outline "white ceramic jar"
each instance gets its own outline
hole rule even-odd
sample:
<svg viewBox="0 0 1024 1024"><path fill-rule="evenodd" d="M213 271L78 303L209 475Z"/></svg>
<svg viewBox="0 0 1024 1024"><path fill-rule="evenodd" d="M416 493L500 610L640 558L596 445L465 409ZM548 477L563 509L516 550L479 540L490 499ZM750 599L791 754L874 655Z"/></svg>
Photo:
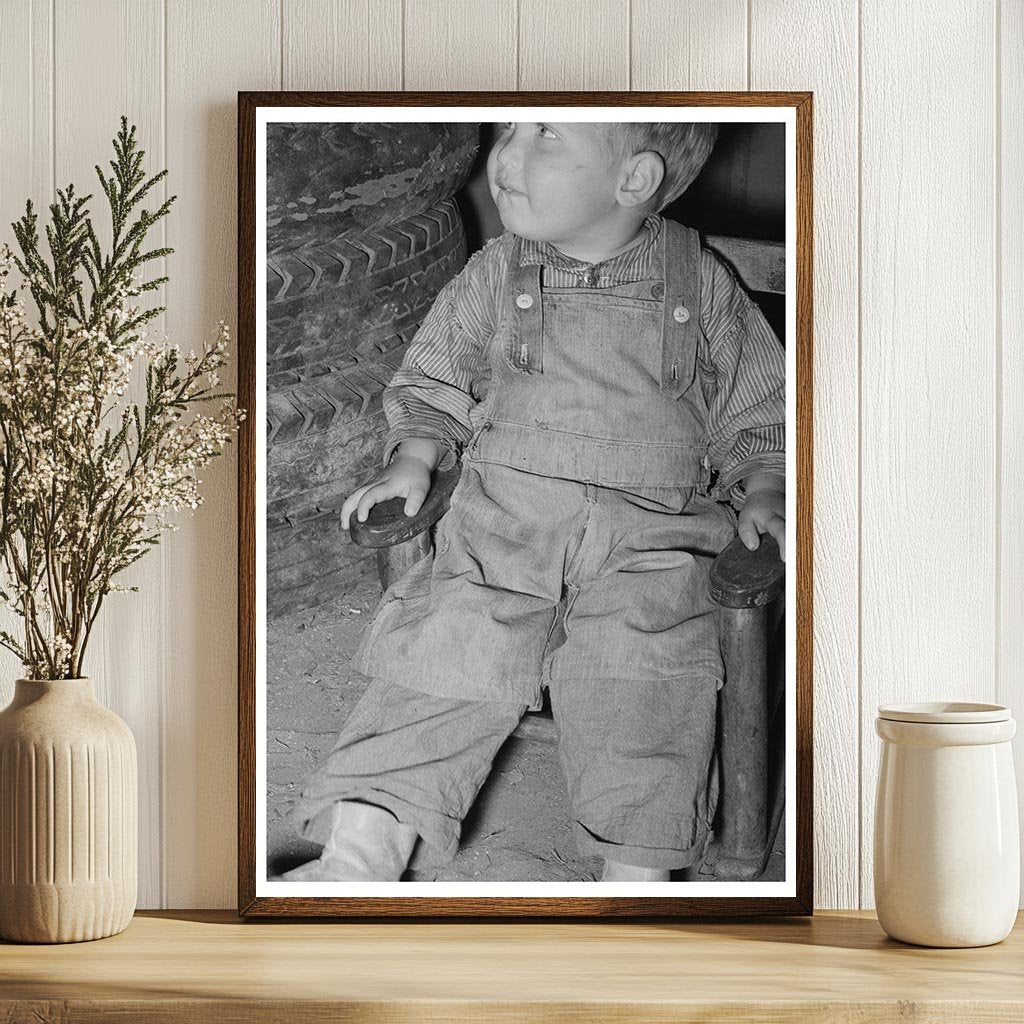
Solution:
<svg viewBox="0 0 1024 1024"><path fill-rule="evenodd" d="M1017 726L1007 707L993 704L961 703L926 703L880 706L875 728L883 741L875 811L874 862L874 894L879 923L890 936L904 942L933 947L968 947L989 945L1003 940L1013 927L1019 903L1019 842L1017 798L1011 744Z"/></svg>

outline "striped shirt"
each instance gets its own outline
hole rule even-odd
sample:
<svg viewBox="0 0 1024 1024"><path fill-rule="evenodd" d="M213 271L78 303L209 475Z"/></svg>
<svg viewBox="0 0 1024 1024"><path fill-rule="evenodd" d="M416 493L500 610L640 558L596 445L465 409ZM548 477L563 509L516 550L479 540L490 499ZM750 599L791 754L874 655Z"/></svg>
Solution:
<svg viewBox="0 0 1024 1024"><path fill-rule="evenodd" d="M783 349L761 313L721 261L707 249L702 249L700 315L702 331L697 353L698 371L708 406L707 436L709 460L718 477L712 494L741 508L744 498L742 482L753 473L766 471L785 476L785 361ZM384 395L384 407L390 427L384 454L385 465L402 439L425 438L439 440L452 454L443 461L450 463L472 436L468 411L480 400L488 377L486 347L505 313L502 302L512 235L504 233L473 255L462 272L442 289L409 347L402 364ZM638 244L609 259L593 265L565 255L547 243L522 239L521 262L543 265L543 286L600 288L635 281L665 281L658 240L664 219L657 214L645 219Z"/></svg>

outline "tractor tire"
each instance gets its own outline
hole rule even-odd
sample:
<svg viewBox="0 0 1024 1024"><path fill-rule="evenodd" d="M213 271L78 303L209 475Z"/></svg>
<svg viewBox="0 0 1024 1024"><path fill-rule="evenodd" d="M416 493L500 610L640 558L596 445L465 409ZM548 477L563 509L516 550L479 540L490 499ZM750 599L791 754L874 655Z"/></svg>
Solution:
<svg viewBox="0 0 1024 1024"><path fill-rule="evenodd" d="M339 237L323 244L268 257L267 334L267 480L266 497L268 614L273 617L326 603L366 573L376 571L373 555L354 545L342 534L337 510L347 494L377 471L387 427L380 398L440 288L460 272L466 261L465 237L457 207L451 199L397 223Z"/></svg>
<svg viewBox="0 0 1024 1024"><path fill-rule="evenodd" d="M267 126L267 254L274 255L350 233L354 234L406 220L451 197L465 180L479 144L479 126L475 123L280 123Z"/></svg>
<svg viewBox="0 0 1024 1024"><path fill-rule="evenodd" d="M339 237L325 243L267 257L267 383L273 389L326 375L353 364L377 358L410 340L441 287L455 276L465 263L465 237L455 201L447 200L426 211L397 223Z"/></svg>

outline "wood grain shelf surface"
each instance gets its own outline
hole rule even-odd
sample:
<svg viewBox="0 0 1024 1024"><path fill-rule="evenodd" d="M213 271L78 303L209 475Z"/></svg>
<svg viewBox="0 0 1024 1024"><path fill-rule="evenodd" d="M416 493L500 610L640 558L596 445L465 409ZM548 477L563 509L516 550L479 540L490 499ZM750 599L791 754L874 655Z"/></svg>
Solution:
<svg viewBox="0 0 1024 1024"><path fill-rule="evenodd" d="M907 1022L1007 1022L1024 1020L1024 917L1005 943L979 949L933 950L903 945L886 938L871 912L821 911L812 918L659 922L417 922L239 921L232 911L140 912L125 933L98 942L56 946L0 945L0 1022L81 1024L101 1021L230 1023L251 1021L354 1022L618 1022Z"/></svg>

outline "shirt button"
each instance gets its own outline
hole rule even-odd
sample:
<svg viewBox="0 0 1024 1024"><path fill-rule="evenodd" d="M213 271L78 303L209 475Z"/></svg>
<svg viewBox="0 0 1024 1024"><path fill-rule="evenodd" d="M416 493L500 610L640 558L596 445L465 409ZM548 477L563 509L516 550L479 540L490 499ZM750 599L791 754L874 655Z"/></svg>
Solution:
<svg viewBox="0 0 1024 1024"><path fill-rule="evenodd" d="M690 311L684 306L677 306L673 311L673 318L680 323L686 323L690 318Z"/></svg>
<svg viewBox="0 0 1024 1024"><path fill-rule="evenodd" d="M528 309L532 307L534 300L530 294L526 293L521 293L516 298L516 305L522 309Z"/></svg>
<svg viewBox="0 0 1024 1024"><path fill-rule="evenodd" d="M661 299L664 295L664 285L660 282L656 282L651 287L651 296L655 299Z"/></svg>

